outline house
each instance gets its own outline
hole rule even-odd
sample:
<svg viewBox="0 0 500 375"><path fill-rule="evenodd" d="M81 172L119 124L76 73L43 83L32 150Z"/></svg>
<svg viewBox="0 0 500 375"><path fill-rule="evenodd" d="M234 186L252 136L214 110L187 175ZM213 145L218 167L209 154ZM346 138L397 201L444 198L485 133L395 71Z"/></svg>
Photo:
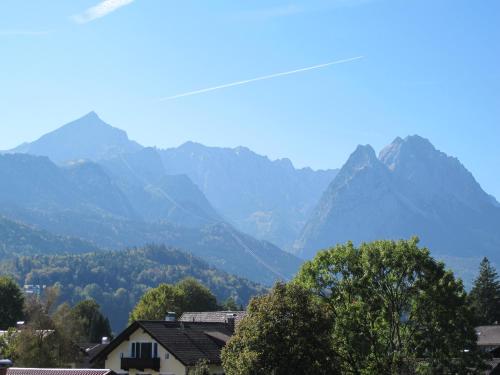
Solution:
<svg viewBox="0 0 500 375"><path fill-rule="evenodd" d="M121 333L94 357L91 362L104 361L104 367L109 368L118 374L137 375L186 375L201 360L209 361L210 375L224 375L220 357L221 350L234 332L234 323L214 322L189 322L166 320L164 321L137 321L133 323Z"/></svg>
<svg viewBox="0 0 500 375"><path fill-rule="evenodd" d="M492 369L486 373L492 375L500 374L500 325L490 325L488 326L480 326L476 327L477 341L477 345L483 350L491 354L492 358L489 363Z"/></svg>

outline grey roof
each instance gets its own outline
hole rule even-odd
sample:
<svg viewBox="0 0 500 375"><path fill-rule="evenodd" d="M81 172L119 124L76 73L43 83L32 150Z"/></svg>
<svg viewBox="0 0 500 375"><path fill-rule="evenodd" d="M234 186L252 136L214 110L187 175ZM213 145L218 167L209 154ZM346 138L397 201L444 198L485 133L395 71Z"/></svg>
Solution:
<svg viewBox="0 0 500 375"><path fill-rule="evenodd" d="M7 375L116 375L112 370L108 369L57 369L35 368L9 368L7 371Z"/></svg>
<svg viewBox="0 0 500 375"><path fill-rule="evenodd" d="M246 315L246 311L214 311L212 312L184 312L181 316L179 320L185 322L191 322L226 323L227 321L228 315L233 315L235 318L235 322L238 323Z"/></svg>
<svg viewBox="0 0 500 375"><path fill-rule="evenodd" d="M100 358L107 356L110 353L122 342L128 339L132 333L141 328L153 338L176 358L186 366L190 366L194 365L201 359L205 359L214 364L221 364L220 353L222 348L227 340L231 335L231 329L228 324L224 323L183 322L177 321L173 322L167 321L136 321L121 333L106 347L97 354L91 361L94 362Z"/></svg>
<svg viewBox="0 0 500 375"><path fill-rule="evenodd" d="M500 346L500 325L491 325L489 326L482 326L476 327L476 331L478 338L478 346Z"/></svg>

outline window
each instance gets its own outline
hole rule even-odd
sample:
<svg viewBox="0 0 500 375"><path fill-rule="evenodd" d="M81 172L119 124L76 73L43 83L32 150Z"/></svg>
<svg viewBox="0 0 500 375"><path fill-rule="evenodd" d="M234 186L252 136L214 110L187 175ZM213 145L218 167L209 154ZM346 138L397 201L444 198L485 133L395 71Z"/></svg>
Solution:
<svg viewBox="0 0 500 375"><path fill-rule="evenodd" d="M147 359L158 358L158 344L150 342L132 342L130 348L130 358Z"/></svg>

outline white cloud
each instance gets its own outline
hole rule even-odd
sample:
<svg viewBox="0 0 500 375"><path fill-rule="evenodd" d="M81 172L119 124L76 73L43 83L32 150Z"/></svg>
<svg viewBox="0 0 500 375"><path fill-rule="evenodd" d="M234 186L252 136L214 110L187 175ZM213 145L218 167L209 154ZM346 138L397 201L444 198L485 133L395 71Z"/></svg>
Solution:
<svg viewBox="0 0 500 375"><path fill-rule="evenodd" d="M85 10L83 13L75 16L73 18L76 22L81 24L90 22L97 19L105 16L115 11L124 6L131 4L135 0L103 0L98 4Z"/></svg>

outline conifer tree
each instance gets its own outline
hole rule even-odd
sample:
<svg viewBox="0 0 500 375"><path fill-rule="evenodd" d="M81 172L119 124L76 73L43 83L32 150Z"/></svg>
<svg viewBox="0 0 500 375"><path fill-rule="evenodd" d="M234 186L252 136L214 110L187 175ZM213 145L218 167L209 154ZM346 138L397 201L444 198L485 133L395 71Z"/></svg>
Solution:
<svg viewBox="0 0 500 375"><path fill-rule="evenodd" d="M472 289L469 295L469 300L471 305L474 310L476 322L477 325L487 325L500 323L500 283L497 272L486 257L480 262L479 274L475 281Z"/></svg>

